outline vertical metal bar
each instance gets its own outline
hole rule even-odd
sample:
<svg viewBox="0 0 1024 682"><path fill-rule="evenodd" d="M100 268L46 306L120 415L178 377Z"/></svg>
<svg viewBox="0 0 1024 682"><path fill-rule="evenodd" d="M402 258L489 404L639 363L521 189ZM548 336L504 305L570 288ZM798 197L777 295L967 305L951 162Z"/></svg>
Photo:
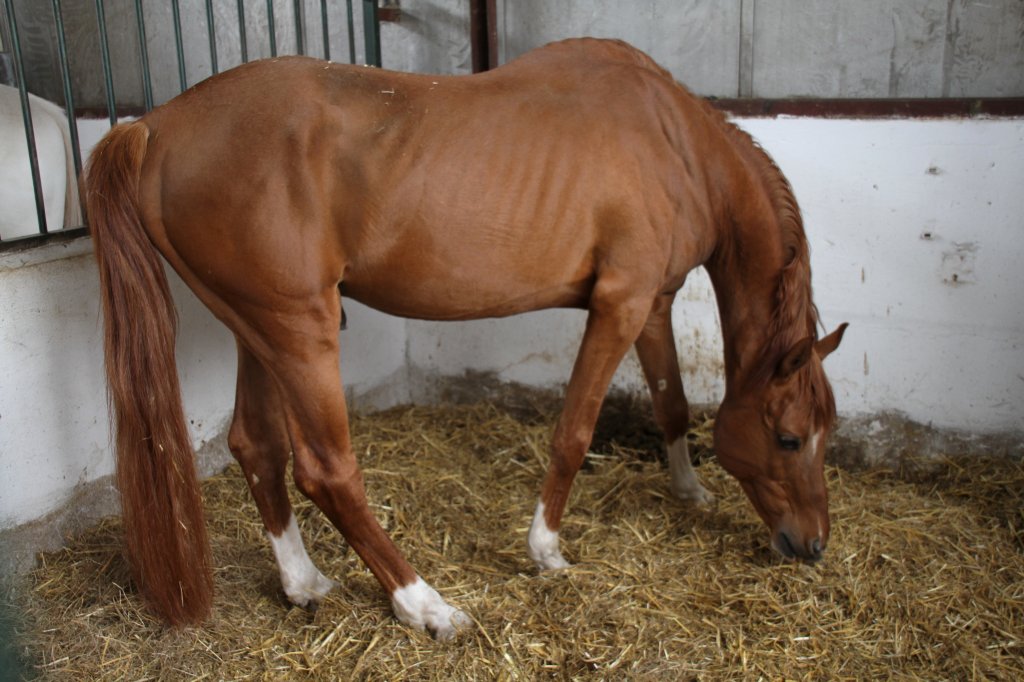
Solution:
<svg viewBox="0 0 1024 682"><path fill-rule="evenodd" d="M187 89L187 83L181 26L179 0L172 0L172 8L175 43L177 56L180 87L181 92Z"/></svg>
<svg viewBox="0 0 1024 682"><path fill-rule="evenodd" d="M12 0L4 0L5 11L10 32L11 45L14 58L15 71L17 76L20 100L25 131L26 143L28 147L30 168L37 211L38 226L40 234L46 234L48 230L46 220L44 200L35 143L35 138L30 107L30 103L25 81L20 42Z"/></svg>
<svg viewBox="0 0 1024 682"><path fill-rule="evenodd" d="M59 59L61 69L65 107L69 128L69 133L76 176L80 175L82 167L78 136L78 132L66 45L66 39L62 16L61 0L52 0L53 11L57 33Z"/></svg>
<svg viewBox="0 0 1024 682"><path fill-rule="evenodd" d="M303 0L294 0L293 4L294 10L293 9L296 32L296 49L298 55L305 55L305 10Z"/></svg>
<svg viewBox="0 0 1024 682"><path fill-rule="evenodd" d="M378 4L377 0L363 0L363 13L366 63L378 67L382 65L380 41L380 26L378 14Z"/></svg>
<svg viewBox="0 0 1024 682"><path fill-rule="evenodd" d="M485 0L469 0L470 24L471 62L473 73L479 73L490 69L489 60L490 50L488 42L489 34L488 19Z"/></svg>
<svg viewBox="0 0 1024 682"><path fill-rule="evenodd" d="M212 0L206 0L206 13L212 74L218 74L218 67L216 41L215 24L213 9Z"/></svg>
<svg viewBox="0 0 1024 682"><path fill-rule="evenodd" d="M99 31L102 67L104 76L108 114L111 126L117 125L117 116L108 40L105 18L104 0L96 0L95 4Z"/></svg>
<svg viewBox="0 0 1024 682"><path fill-rule="evenodd" d="M327 5L326 0L321 0L320 4L321 10L321 22L323 38L324 54L324 59L329 61L330 59L329 30Z"/></svg>
<svg viewBox="0 0 1024 682"><path fill-rule="evenodd" d="M144 12L142 5L142 0L135 0L135 7L140 47L140 61L142 73L144 102L147 111L152 110L153 106L152 79L148 56L148 45L146 35Z"/></svg>
<svg viewBox="0 0 1024 682"><path fill-rule="evenodd" d="M356 60L355 53L355 40L354 25L353 4L352 0L346 0L347 10L347 26L348 34L349 56L349 63L354 64Z"/></svg>
<svg viewBox="0 0 1024 682"><path fill-rule="evenodd" d="M242 63L248 63L247 38L246 33L245 10L244 0L237 0L240 46Z"/></svg>
<svg viewBox="0 0 1024 682"><path fill-rule="evenodd" d="M276 58L277 54L276 33L274 14L273 0L267 0L268 28L271 56Z"/></svg>

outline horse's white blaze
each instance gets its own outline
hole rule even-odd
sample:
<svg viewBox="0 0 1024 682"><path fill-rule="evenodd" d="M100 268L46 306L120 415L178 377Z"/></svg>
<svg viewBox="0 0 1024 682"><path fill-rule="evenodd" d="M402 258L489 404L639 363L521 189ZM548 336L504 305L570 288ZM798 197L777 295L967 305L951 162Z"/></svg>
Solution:
<svg viewBox="0 0 1024 682"><path fill-rule="evenodd" d="M813 458L817 454L818 446L822 433L822 431L820 430L811 437L809 448L809 455Z"/></svg>
<svg viewBox="0 0 1024 682"><path fill-rule="evenodd" d="M391 596L393 610L397 618L403 623L421 630L427 629L437 640L449 640L454 636L458 628L470 622L469 617L463 612L447 604L437 591L418 576L414 583L396 589Z"/></svg>
<svg viewBox="0 0 1024 682"><path fill-rule="evenodd" d="M537 505L528 536L528 554L536 563L540 570L553 570L567 568L569 564L562 555L559 548L559 536L558 531L554 531L549 528L544 517L545 509L545 504L541 501Z"/></svg>
<svg viewBox="0 0 1024 682"><path fill-rule="evenodd" d="M700 505L709 505L714 502L714 496L702 485L693 468L688 451L688 445L685 437L680 437L668 445L667 450L672 493L681 500L690 501Z"/></svg>
<svg viewBox="0 0 1024 682"><path fill-rule="evenodd" d="M334 587L335 583L324 576L312 562L306 550L296 521L293 515L284 531L278 536L268 533L269 538L279 567L283 589L291 602L300 606L319 603L328 592Z"/></svg>

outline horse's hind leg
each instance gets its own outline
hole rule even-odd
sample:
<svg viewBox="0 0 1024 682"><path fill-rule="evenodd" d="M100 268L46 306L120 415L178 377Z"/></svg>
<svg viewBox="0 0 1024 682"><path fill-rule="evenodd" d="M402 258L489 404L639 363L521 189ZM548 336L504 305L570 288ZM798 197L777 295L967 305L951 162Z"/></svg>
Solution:
<svg viewBox="0 0 1024 682"><path fill-rule="evenodd" d="M667 452L672 492L680 499L701 504L710 504L715 498L704 488L693 469L685 436L689 419L689 409L682 385L671 320L672 295L662 295L656 302L635 346L651 395L655 419L664 434Z"/></svg>
<svg viewBox="0 0 1024 682"><path fill-rule="evenodd" d="M228 439L230 449L240 464L267 531L278 564L283 589L290 601L299 606L317 605L335 585L320 572L308 556L288 498L286 482L286 470L291 448L277 385L256 358L239 341L238 345L238 370L235 411Z"/></svg>
<svg viewBox="0 0 1024 682"><path fill-rule="evenodd" d="M297 487L325 513L391 596L394 612L401 622L429 631L440 639L450 638L458 625L467 621L466 616L450 606L418 576L381 527L368 506L362 476L351 447L345 401L338 364L340 309L337 289L332 286L301 304L292 300L287 307L250 314L248 327L253 338L250 347L259 350L259 359L272 374L280 390L287 426L294 452L294 476Z"/></svg>

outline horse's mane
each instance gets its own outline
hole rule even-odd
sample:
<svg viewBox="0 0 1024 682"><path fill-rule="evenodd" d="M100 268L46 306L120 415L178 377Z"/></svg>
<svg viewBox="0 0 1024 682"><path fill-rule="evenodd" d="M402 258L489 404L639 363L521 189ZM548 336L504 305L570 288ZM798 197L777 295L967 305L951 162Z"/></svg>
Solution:
<svg viewBox="0 0 1024 682"><path fill-rule="evenodd" d="M790 183L772 158L751 135L726 119L725 115L705 101L704 105L719 123L726 135L757 170L774 212L785 261L777 277L773 299L774 305L766 335L766 342L758 368L752 379L762 385L771 381L782 358L799 342L809 336L818 339L819 313L813 299L811 280L810 253L801 213ZM819 362L810 362L797 376L801 391L809 389L816 416L822 426L831 426L835 418L834 396Z"/></svg>

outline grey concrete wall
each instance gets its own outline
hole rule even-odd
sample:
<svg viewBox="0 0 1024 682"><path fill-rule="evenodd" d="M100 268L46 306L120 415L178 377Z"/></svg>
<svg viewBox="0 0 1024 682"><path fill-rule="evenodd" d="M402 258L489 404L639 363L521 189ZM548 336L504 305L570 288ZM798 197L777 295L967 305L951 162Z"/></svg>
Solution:
<svg viewBox="0 0 1024 682"><path fill-rule="evenodd" d="M710 2L703 0L652 0L624 3L613 0L565 0L558 2L539 0L498 0L500 58L503 63L540 45L569 37L586 36L623 39L647 52L690 88L705 95L736 97L739 83L739 52L741 17L741 0L725 0Z"/></svg>
<svg viewBox="0 0 1024 682"><path fill-rule="evenodd" d="M1019 0L749 0L647 0L625 4L611 0L498 0L500 37L503 62L552 40L582 35L622 38L646 51L698 94L728 97L968 97L1024 96L1024 3Z"/></svg>
<svg viewBox="0 0 1024 682"><path fill-rule="evenodd" d="M584 35L621 38L646 51L696 93L724 97L1000 97L1024 95L1024 1L1011 0L647 0L625 3L614 0L498 0L499 53L503 62L549 41ZM382 24L383 66L396 70L466 74L470 63L468 0L401 0L401 21ZM15 0L30 86L35 93L52 101L63 102L51 4L35 0ZM76 99L80 106L103 108L105 101L93 0L65 0L63 6ZM106 0L106 10L117 102L137 106L143 103L137 27L133 0ZM155 100L160 103L180 90L170 2L143 0ZM204 0L180 1L187 83L192 84L212 74ZM218 66L222 70L241 63L237 0L213 0ZM267 4L264 0L245 0L248 58L270 57ZM296 21L294 0L273 0L278 54L296 52ZM348 61L348 36L345 1L328 2L329 47L334 61ZM302 0L307 55L324 55L319 1ZM356 62L364 62L361 2L354 2Z"/></svg>

